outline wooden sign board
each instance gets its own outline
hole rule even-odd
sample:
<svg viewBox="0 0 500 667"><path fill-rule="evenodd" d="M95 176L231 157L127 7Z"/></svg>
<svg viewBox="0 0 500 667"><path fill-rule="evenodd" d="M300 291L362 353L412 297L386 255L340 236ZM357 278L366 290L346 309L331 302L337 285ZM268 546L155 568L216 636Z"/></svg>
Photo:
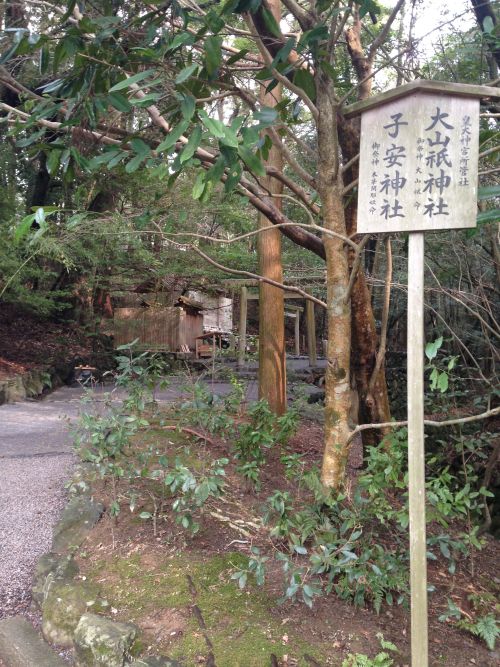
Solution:
<svg viewBox="0 0 500 667"><path fill-rule="evenodd" d="M497 89L470 85L418 80L384 93L375 98L359 102L346 109L345 116L350 117L361 113L361 137L357 232L365 233L409 232L408 245L408 328L407 350L408 356L408 445L412 667L428 667L427 576L425 498L424 395L424 231L472 227L476 226L479 129L479 99L484 98L497 99L500 95Z"/></svg>
<svg viewBox="0 0 500 667"><path fill-rule="evenodd" d="M404 231L428 231L446 229L475 227L477 211L477 184L479 132L479 99L461 97L447 93L443 94L420 91L410 95L392 100L362 113L358 206L358 233L386 233Z"/></svg>

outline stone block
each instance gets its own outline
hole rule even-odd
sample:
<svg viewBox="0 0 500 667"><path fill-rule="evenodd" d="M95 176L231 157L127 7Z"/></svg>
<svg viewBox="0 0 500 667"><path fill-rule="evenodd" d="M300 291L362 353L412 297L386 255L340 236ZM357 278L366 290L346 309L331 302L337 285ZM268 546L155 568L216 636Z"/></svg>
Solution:
<svg viewBox="0 0 500 667"><path fill-rule="evenodd" d="M43 555L39 560L36 566L33 581L32 596L34 605L40 608L46 596L46 585L49 575L57 579L71 580L77 575L79 569L72 556L67 554L63 555L50 552Z"/></svg>
<svg viewBox="0 0 500 667"><path fill-rule="evenodd" d="M133 645L137 637L138 629L134 624L117 622L95 614L87 613L81 617L75 632L75 646L76 666L81 667L122 667L129 662Z"/></svg>
<svg viewBox="0 0 500 667"><path fill-rule="evenodd" d="M52 551L56 553L63 553L81 545L88 533L98 521L102 515L104 508L102 504L95 501L87 495L80 495L72 498L67 505L63 512L60 520L54 529L54 533L52 547Z"/></svg>
<svg viewBox="0 0 500 667"><path fill-rule="evenodd" d="M86 583L55 578L53 573L49 573L46 580L42 610L42 632L46 640L57 645L65 647L73 647L75 631L82 616L90 610L101 610L101 604L97 588Z"/></svg>
<svg viewBox="0 0 500 667"><path fill-rule="evenodd" d="M60 656L53 652L34 629L32 625L23 617L18 616L4 619L0 621L0 660L9 667L68 667Z"/></svg>

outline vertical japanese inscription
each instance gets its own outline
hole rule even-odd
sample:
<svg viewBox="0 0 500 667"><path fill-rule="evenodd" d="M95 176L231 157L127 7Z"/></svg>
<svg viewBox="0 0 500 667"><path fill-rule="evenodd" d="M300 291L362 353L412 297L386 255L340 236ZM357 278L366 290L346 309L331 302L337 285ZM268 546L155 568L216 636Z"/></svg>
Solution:
<svg viewBox="0 0 500 667"><path fill-rule="evenodd" d="M407 180L401 173L399 168L403 168L407 157L407 151L403 142L393 142L386 148L383 160L384 164L384 171L382 180L380 182L380 192L384 194L383 203L379 212L386 220L399 217L404 219L405 215L404 208L401 204L398 198L399 192L406 186ZM399 136L401 126L408 126L408 121L404 120L404 115L401 111L390 116L390 122L384 126L388 137L396 140Z"/></svg>
<svg viewBox="0 0 500 667"><path fill-rule="evenodd" d="M359 209L360 213L358 229L362 232L419 230L474 226L475 214L478 126L478 101L474 100L425 93L403 98L366 112L362 120Z"/></svg>

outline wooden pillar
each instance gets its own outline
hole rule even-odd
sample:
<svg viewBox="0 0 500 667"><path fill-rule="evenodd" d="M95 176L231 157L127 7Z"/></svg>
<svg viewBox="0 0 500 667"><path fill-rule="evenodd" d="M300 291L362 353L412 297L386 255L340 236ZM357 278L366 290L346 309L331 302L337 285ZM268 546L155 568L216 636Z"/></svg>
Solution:
<svg viewBox="0 0 500 667"><path fill-rule="evenodd" d="M246 349L247 316L247 308L248 304L247 297L247 287L243 286L241 289L240 298L240 307L239 330L239 339L238 362L238 367L243 367L245 363Z"/></svg>
<svg viewBox="0 0 500 667"><path fill-rule="evenodd" d="M298 356L300 355L300 310L296 309L295 320L295 355Z"/></svg>
<svg viewBox="0 0 500 667"><path fill-rule="evenodd" d="M284 297L283 290L261 281L259 289L259 399L267 400L273 413L281 416L287 409L284 309ZM258 224L261 231L258 236L259 272L263 277L269 278L280 283L284 282L281 257L281 234L264 215L259 214ZM274 107L281 99L281 84L266 93L266 84L262 81L259 100L263 106ZM283 168L282 154L274 144L270 150L266 164L279 171ZM282 193L282 184L277 179L267 176L261 179L262 186L272 195ZM279 25L280 19L280 0L268 0L268 6ZM276 197L273 202L276 207L281 207L281 199Z"/></svg>
<svg viewBox="0 0 500 667"><path fill-rule="evenodd" d="M409 501L410 555L411 615L411 643L412 663L413 667L428 667L427 578L425 495L424 400L424 232L410 232L408 251L408 309L407 356L408 445Z"/></svg>
<svg viewBox="0 0 500 667"><path fill-rule="evenodd" d="M307 343L309 359L309 363L312 367L317 365L317 357L316 338L315 323L314 302L307 300L306 303L306 313L307 335Z"/></svg>

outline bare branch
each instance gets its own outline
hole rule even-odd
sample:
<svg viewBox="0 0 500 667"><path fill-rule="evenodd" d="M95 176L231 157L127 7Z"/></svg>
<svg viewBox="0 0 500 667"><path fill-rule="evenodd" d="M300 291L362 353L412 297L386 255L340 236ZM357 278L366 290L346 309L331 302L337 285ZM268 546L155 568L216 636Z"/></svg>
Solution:
<svg viewBox="0 0 500 667"><path fill-rule="evenodd" d="M405 3L405 0L398 0L382 29L375 39L370 47L368 54L368 59L372 64L378 49L384 42L389 32L394 21Z"/></svg>
<svg viewBox="0 0 500 667"><path fill-rule="evenodd" d="M441 421L437 421L424 419L424 425L434 427L443 427L475 422L493 417L500 414L500 406L476 415ZM348 439L349 443L360 432L371 429L378 429L397 428L405 426L409 423L406 421L399 421L380 423L365 424L359 425L353 429Z"/></svg>

